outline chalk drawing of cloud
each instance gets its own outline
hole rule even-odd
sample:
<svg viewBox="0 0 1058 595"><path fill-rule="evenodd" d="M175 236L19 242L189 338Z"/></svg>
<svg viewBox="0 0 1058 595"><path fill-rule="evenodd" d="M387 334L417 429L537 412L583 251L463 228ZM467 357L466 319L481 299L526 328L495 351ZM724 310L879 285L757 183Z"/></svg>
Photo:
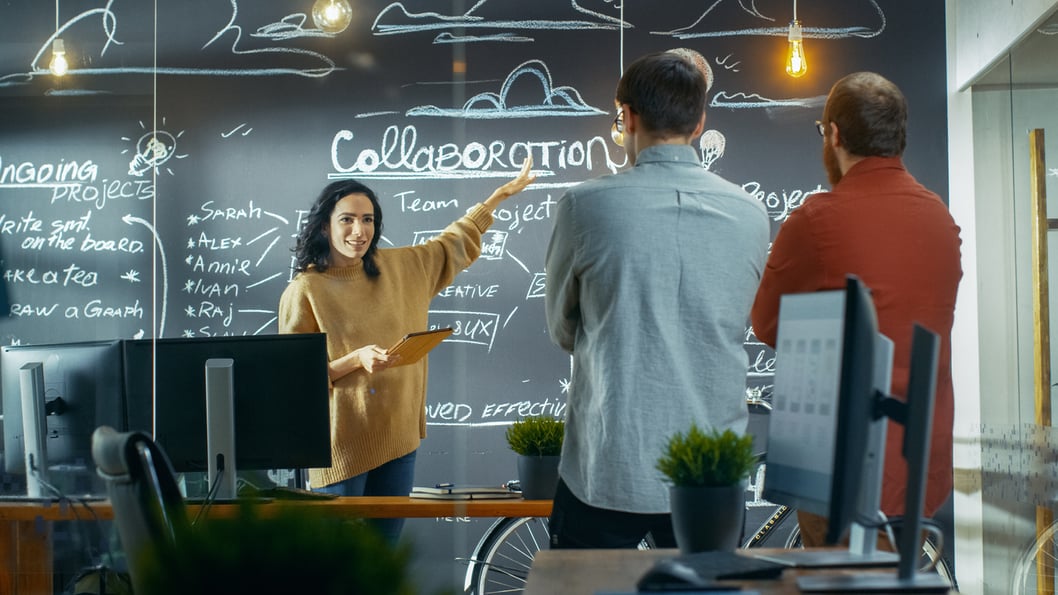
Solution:
<svg viewBox="0 0 1058 595"><path fill-rule="evenodd" d="M570 0L570 10L568 18L528 19L493 18L489 16L487 5L491 0L480 0L465 13L457 15L445 15L435 12L410 12L400 1L390 4L380 11L371 28L374 35L389 35L459 28L479 28L531 30L587 30L592 29L613 30L632 27L618 18L584 8L575 0Z"/></svg>
<svg viewBox="0 0 1058 595"><path fill-rule="evenodd" d="M454 117L472 119L492 119L525 118L549 116L587 116L607 113L587 104L575 88L567 86L554 87L547 65L540 60L529 60L515 68L507 77L498 93L490 92L481 93L468 99L461 108L451 109L429 105L412 108L406 112L406 116ZM510 91L516 82L524 77L537 79L542 89L542 100L535 104L510 104L509 99Z"/></svg>
<svg viewBox="0 0 1058 595"><path fill-rule="evenodd" d="M755 93L746 94L741 92L730 93L719 91L709 103L710 107L733 109L751 109L785 107L817 107L823 104L825 100L825 96L802 98L770 99Z"/></svg>
<svg viewBox="0 0 1058 595"><path fill-rule="evenodd" d="M456 36L448 32L444 32L437 35L432 43L437 44L460 43L487 42L531 42L536 40L531 37L516 35L512 33L498 33L490 35Z"/></svg>
<svg viewBox="0 0 1058 595"><path fill-rule="evenodd" d="M782 14L771 17L764 14L756 7L757 0L715 0L694 22L686 26L667 31L652 31L656 35L665 35L680 39L746 36L786 36L788 32L788 4L782 4ZM838 21L833 24L823 26L819 23L806 24L802 30L804 38L837 39L853 37L868 38L877 36L885 29L886 18L876 0L862 0L867 2L877 16L878 22L870 27L849 22L839 22L853 18L841 12L840 8L858 4L852 2L835 4L836 9L827 11L826 17ZM725 23L725 27L713 28L710 23L715 22ZM732 28L729 23L741 23Z"/></svg>

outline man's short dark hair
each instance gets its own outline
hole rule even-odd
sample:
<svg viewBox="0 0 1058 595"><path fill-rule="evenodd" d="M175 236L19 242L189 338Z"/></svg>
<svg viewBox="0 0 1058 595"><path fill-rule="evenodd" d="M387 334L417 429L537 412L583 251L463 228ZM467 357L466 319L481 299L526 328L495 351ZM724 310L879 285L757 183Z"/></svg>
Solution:
<svg viewBox="0 0 1058 595"><path fill-rule="evenodd" d="M842 144L850 154L862 157L876 156L885 157L901 156L906 146L907 101L898 87L882 76L872 72L857 72L840 79L831 89L823 114L825 123L832 122L837 124Z"/></svg>
<svg viewBox="0 0 1058 595"><path fill-rule="evenodd" d="M629 105L632 111L639 115L645 127L654 134L669 135L689 135L695 130L704 112L707 92L707 84L702 74L690 61L679 55L669 52L660 52L646 55L636 60L628 66L617 87L616 96L618 103Z"/></svg>

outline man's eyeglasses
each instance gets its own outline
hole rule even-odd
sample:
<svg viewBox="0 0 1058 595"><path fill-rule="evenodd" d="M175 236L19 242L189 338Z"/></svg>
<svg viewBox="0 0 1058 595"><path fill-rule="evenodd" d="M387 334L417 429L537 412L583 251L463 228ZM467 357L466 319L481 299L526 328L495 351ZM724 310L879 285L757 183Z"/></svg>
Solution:
<svg viewBox="0 0 1058 595"><path fill-rule="evenodd" d="M821 122L822 121L815 121L815 126L818 133L821 137L825 136L826 129L826 125Z"/></svg>
<svg viewBox="0 0 1058 595"><path fill-rule="evenodd" d="M618 112L613 121L611 128L611 137L614 143L622 147L624 146L624 132L623 111L618 111Z"/></svg>

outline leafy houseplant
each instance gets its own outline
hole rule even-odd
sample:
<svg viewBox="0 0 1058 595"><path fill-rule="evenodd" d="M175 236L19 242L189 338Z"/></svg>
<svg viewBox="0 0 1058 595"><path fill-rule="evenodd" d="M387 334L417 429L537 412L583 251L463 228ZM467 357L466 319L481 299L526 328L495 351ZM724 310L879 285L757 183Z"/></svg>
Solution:
<svg viewBox="0 0 1058 595"><path fill-rule="evenodd" d="M740 436L729 429L722 432L714 429L706 433L693 424L686 433L676 433L670 438L662 455L658 460L657 467L674 486L728 486L737 484L749 476L758 461L753 452L753 439L751 435Z"/></svg>
<svg viewBox="0 0 1058 595"><path fill-rule="evenodd" d="M756 466L757 459L753 452L753 438L749 435L740 436L729 429L722 432L716 429L705 432L693 424L686 433L679 432L670 437L656 464L657 469L670 481L670 500L673 527L678 546L685 553L712 550L735 550L738 546L744 522L745 498L743 482Z"/></svg>
<svg viewBox="0 0 1058 595"><path fill-rule="evenodd" d="M511 449L518 455L518 470L523 498L528 499L551 499L554 495L558 479L558 467L564 434L564 421L548 416L532 416L515 422L506 430L506 439Z"/></svg>
<svg viewBox="0 0 1058 595"><path fill-rule="evenodd" d="M515 453L525 456L555 456L560 455L564 434L564 421L555 418L544 416L523 418L509 426L506 432L506 438L510 447Z"/></svg>

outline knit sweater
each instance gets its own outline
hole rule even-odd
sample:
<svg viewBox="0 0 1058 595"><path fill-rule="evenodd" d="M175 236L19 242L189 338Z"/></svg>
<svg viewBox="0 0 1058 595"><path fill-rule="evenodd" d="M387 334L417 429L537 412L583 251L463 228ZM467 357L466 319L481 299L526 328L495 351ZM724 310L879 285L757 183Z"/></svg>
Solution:
<svg viewBox="0 0 1058 595"><path fill-rule="evenodd" d="M364 273L362 262L350 267L332 267L321 273L313 267L296 275L281 296L279 308L279 332L284 333L326 332L329 358L333 360L371 343L386 349L407 333L427 329L429 305L433 297L451 283L455 276L480 256L482 235L494 222L490 210L480 203L430 241L416 246L378 250L375 257L381 274L372 280ZM413 364L393 367L371 374L362 368L334 381L330 400L331 468L309 470L310 486L319 487L343 481L414 451L426 434L425 412L428 357Z"/></svg>

